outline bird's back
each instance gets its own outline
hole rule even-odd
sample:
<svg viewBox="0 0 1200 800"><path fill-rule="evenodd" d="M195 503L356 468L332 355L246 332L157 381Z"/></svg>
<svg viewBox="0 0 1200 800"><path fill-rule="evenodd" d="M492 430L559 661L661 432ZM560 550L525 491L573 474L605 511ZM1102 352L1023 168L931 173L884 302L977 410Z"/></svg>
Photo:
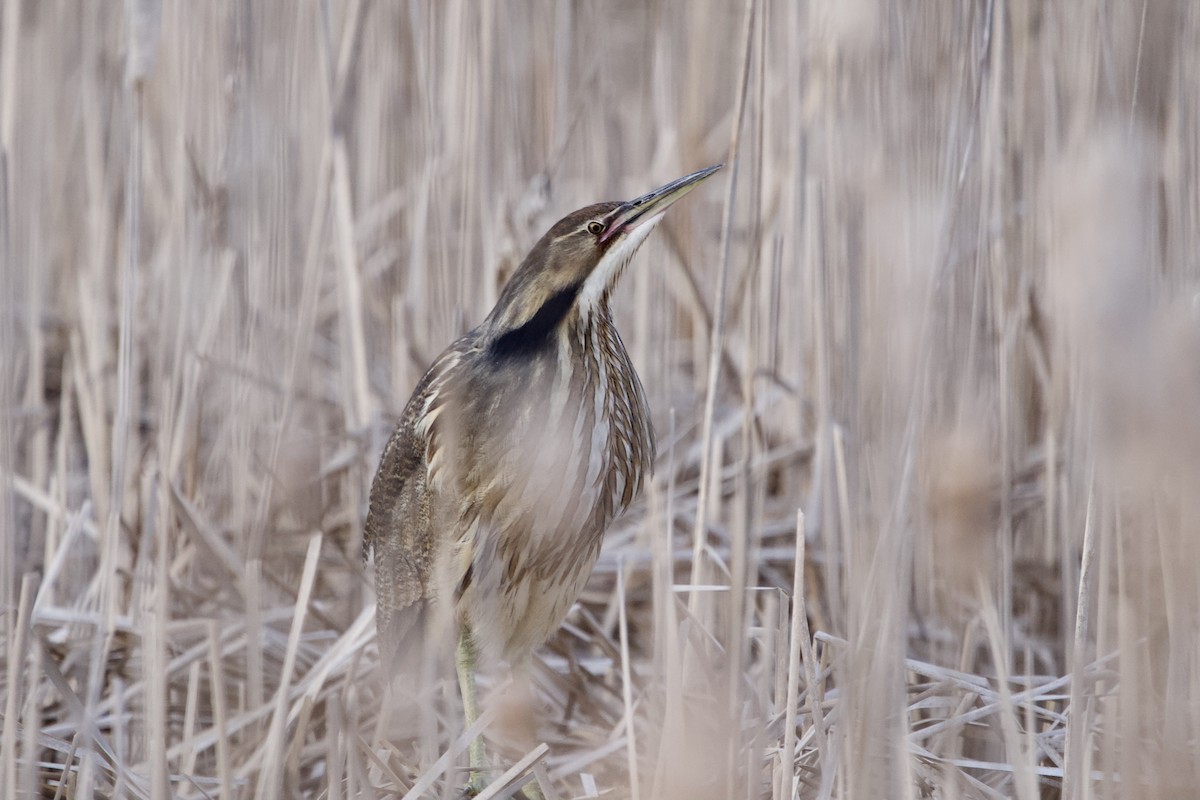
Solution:
<svg viewBox="0 0 1200 800"><path fill-rule="evenodd" d="M371 488L368 513L364 528L364 557L374 553L376 567L377 625L383 650L390 659L402 642L413 641L412 636L423 638L429 621L425 601L434 589L431 583L440 548L435 497L429 490L429 439L427 423L431 407L457 373L464 351L469 348L469 340L458 341L441 354L419 382L383 452Z"/></svg>

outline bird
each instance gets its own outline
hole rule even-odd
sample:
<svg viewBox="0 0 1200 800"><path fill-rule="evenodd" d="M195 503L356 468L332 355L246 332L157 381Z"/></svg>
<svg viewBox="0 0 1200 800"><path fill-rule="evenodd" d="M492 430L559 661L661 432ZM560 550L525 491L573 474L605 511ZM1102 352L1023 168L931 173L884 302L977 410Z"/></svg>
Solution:
<svg viewBox="0 0 1200 800"><path fill-rule="evenodd" d="M722 167L718 164L682 177L628 202L597 202L566 215L544 234L513 273L486 319L439 354L417 385L384 449L371 487L364 531L364 557L374 556L377 626L383 663L399 661L423 648L454 644L456 669L468 729L479 715L474 672L480 664L528 665L533 652L559 627L593 571L605 531L638 496L652 471L657 448L645 392L615 325L610 305L612 293L632 258L669 207ZM481 790L487 765L481 737L469 747L469 792Z"/></svg>

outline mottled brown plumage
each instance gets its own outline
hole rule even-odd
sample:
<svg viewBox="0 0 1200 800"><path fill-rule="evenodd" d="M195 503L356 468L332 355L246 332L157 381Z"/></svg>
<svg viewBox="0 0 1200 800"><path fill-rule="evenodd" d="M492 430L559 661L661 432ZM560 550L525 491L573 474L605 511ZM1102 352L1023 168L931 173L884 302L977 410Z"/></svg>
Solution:
<svg viewBox="0 0 1200 800"><path fill-rule="evenodd" d="M654 440L642 386L612 321L608 297L623 269L667 206L716 169L709 169L683 178L631 203L600 203L572 213L552 227L521 264L486 320L443 352L418 384L384 452L371 492L365 544L375 552L379 632L387 647L403 646L417 624L469 624L479 653L489 661L522 659L556 629L591 573L605 529L637 496L654 460Z"/></svg>
<svg viewBox="0 0 1200 800"><path fill-rule="evenodd" d="M487 662L523 662L560 624L591 574L606 528L639 494L654 462L655 444L643 388L613 323L609 308L609 294L629 261L667 207L714 171L715 167L689 175L629 203L601 203L578 210L553 225L520 265L486 320L443 352L419 382L382 456L371 491L364 544L375 553L378 627L385 658L451 641L455 629L463 631L459 667L469 717L474 715L473 681L461 675L472 668L476 651Z"/></svg>

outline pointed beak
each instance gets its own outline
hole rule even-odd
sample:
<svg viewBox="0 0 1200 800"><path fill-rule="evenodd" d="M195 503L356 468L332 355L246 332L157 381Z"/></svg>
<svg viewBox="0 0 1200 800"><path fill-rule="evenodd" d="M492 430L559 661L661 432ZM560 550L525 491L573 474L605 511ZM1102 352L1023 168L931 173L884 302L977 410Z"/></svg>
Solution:
<svg viewBox="0 0 1200 800"><path fill-rule="evenodd" d="M659 216L678 200L695 188L698 184L718 171L724 164L720 164L700 170L675 180L617 208L610 217L600 238L600 242L604 243L637 227L641 224Z"/></svg>

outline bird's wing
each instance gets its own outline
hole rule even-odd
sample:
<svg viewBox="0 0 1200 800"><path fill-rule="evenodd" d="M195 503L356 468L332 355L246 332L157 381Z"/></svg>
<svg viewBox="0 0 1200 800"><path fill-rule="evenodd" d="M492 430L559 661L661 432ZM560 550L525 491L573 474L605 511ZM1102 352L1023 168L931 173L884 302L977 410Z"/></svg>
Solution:
<svg viewBox="0 0 1200 800"><path fill-rule="evenodd" d="M432 424L445 400L447 384L451 381L462 356L461 349L452 346L435 361L416 388L383 452L371 489L369 508L364 531L364 557L373 551L376 565L377 621L382 647L393 652L413 629L422 625L427 610L424 600L429 597L438 550L444 543L438 535L432 510L436 501L430 474L430 461L437 458L432 445L436 437Z"/></svg>

